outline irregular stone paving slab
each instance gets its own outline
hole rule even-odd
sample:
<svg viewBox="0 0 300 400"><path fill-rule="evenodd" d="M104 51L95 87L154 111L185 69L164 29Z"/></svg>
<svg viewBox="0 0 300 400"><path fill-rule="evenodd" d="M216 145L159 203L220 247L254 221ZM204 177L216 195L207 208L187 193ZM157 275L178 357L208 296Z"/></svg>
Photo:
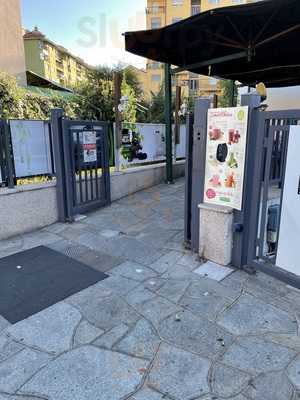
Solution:
<svg viewBox="0 0 300 400"><path fill-rule="evenodd" d="M219 282L221 281L232 273L233 273L233 269L226 267L220 265L210 261L207 262L201 265L196 269L195 268L194 272L201 276L209 278Z"/></svg>
<svg viewBox="0 0 300 400"><path fill-rule="evenodd" d="M153 249L153 247L149 246L145 243L137 240L134 238L126 236L111 239L104 244L102 243L103 247L94 247L95 250L101 249L103 252L122 258L146 265L150 265L160 258L164 253L164 251L159 249ZM97 246L100 244L97 242Z"/></svg>
<svg viewBox="0 0 300 400"><path fill-rule="evenodd" d="M152 278L143 283L144 284L144 288L155 293L163 286L164 286L167 281L167 279L159 278L152 279L154 278ZM174 280L173 282L175 282Z"/></svg>
<svg viewBox="0 0 300 400"><path fill-rule="evenodd" d="M163 394L161 394L148 388L145 388L140 391L132 397L129 398L129 400L167 400L171 398Z"/></svg>
<svg viewBox="0 0 300 400"><path fill-rule="evenodd" d="M39 397L33 396L22 396L16 395L16 396L0 394L0 400L47 400L47 399Z"/></svg>
<svg viewBox="0 0 300 400"><path fill-rule="evenodd" d="M176 306L167 300L161 297L157 297L152 300L146 302L136 307L137 311L154 324L154 326L158 326L159 322L168 316L175 312L180 311L180 308Z"/></svg>
<svg viewBox="0 0 300 400"><path fill-rule="evenodd" d="M0 315L0 333L4 331L9 325L10 327L10 323Z"/></svg>
<svg viewBox="0 0 300 400"><path fill-rule="evenodd" d="M51 243L57 242L58 239L59 241L59 236L43 231L37 231L39 232L35 232L22 235L22 240L23 244L22 246L22 250L30 249L36 247L44 245L46 246Z"/></svg>
<svg viewBox="0 0 300 400"><path fill-rule="evenodd" d="M161 257L155 262L150 265L150 267L159 273L162 274L167 271L170 267L174 266L183 255L182 252L176 251L171 251Z"/></svg>
<svg viewBox="0 0 300 400"><path fill-rule="evenodd" d="M224 352L225 348L231 344L233 340L233 336L225 332L222 328L217 325L199 317L194 316L191 312L186 311L177 314L173 314L161 322L158 329L161 337L170 343L180 347L186 350L200 354L206 357L214 357Z"/></svg>
<svg viewBox="0 0 300 400"><path fill-rule="evenodd" d="M258 337L245 337L238 340L229 348L220 361L225 364L252 374L256 375L260 373L266 372L283 370L296 355L297 353L294 351L285 347L267 341Z"/></svg>
<svg viewBox="0 0 300 400"><path fill-rule="evenodd" d="M181 280L192 281L204 279L195 273L190 271L187 267L177 264L168 269L162 276L164 279L177 280Z"/></svg>
<svg viewBox="0 0 300 400"><path fill-rule="evenodd" d="M242 271L235 271L235 272L227 277L223 280L222 281L222 285L232 289L235 290L241 291L243 288L246 282L249 278L249 276L246 272Z"/></svg>
<svg viewBox="0 0 300 400"><path fill-rule="evenodd" d="M221 400L221 398L220 398L215 395L209 395L202 397L196 400ZM238 395L234 397L226 398L226 400L249 400L249 398L247 398L241 394ZM261 400L263 400L262 398Z"/></svg>
<svg viewBox="0 0 300 400"><path fill-rule="evenodd" d="M11 357L19 352L24 349L24 346L14 341L9 337L7 335L3 335L1 336L0 337L0 362L2 362Z"/></svg>
<svg viewBox="0 0 300 400"><path fill-rule="evenodd" d="M138 286L138 282L131 279L128 279L121 276L115 275L117 276L111 276L107 278L99 283L99 288L101 285L101 287L112 290L112 291L121 296L125 296L127 294L133 289Z"/></svg>
<svg viewBox="0 0 300 400"><path fill-rule="evenodd" d="M280 372L272 372L267 374L263 374L254 379L249 387L244 393L250 398L254 400L292 400L294 395L294 390L291 384L288 380L284 373Z"/></svg>
<svg viewBox="0 0 300 400"><path fill-rule="evenodd" d="M82 320L76 330L75 336L74 339L74 345L76 346L81 345L88 344L92 342L98 337L104 333L104 331L94 326L87 321L86 320Z"/></svg>
<svg viewBox="0 0 300 400"><path fill-rule="evenodd" d="M142 282L146 280L151 278L155 278L158 274L152 270L151 269L140 264L128 261L127 261L114 268L109 272L114 275L114 274L119 275L126 278L131 279L138 282Z"/></svg>
<svg viewBox="0 0 300 400"><path fill-rule="evenodd" d="M290 312L293 308L289 304L288 300L285 296L289 294L290 290L287 285L281 282L274 278L262 273L258 273L258 274L254 276L250 276L244 286L246 292L251 294L261 300L287 312Z"/></svg>
<svg viewBox="0 0 300 400"><path fill-rule="evenodd" d="M296 335L281 334L273 333L269 333L263 336L266 340L271 341L274 343L276 343L285 347L287 347L295 351L300 352L300 337Z"/></svg>
<svg viewBox="0 0 300 400"><path fill-rule="evenodd" d="M256 275L250 276L245 285L245 290L255 295L259 295L263 296L264 294L268 294L274 297L282 297L288 294L289 290L286 284L270 276L263 273L257 273Z"/></svg>
<svg viewBox="0 0 300 400"><path fill-rule="evenodd" d="M155 293L154 293L146 288L144 284L142 284L136 288L126 295L125 299L127 303L133 306L133 307L139 304L141 304L156 297Z"/></svg>
<svg viewBox="0 0 300 400"><path fill-rule="evenodd" d="M211 279L202 277L195 282L192 282L188 289L186 294L191 297L200 298L205 295L212 294L216 296L227 298L233 301L237 299L240 294L240 290L235 290L222 285L222 284Z"/></svg>
<svg viewBox="0 0 300 400"><path fill-rule="evenodd" d="M184 254L177 262L177 264L187 267L191 272L201 265L201 261L199 260L199 256L198 254L190 253L186 253L188 254ZM182 238L183 240L185 239L183 238Z"/></svg>
<svg viewBox="0 0 300 400"><path fill-rule="evenodd" d="M74 332L81 319L81 315L80 312L68 304L61 302L16 324L9 327L7 332L18 341L23 343L28 346L36 348L49 353L59 354L70 349Z"/></svg>
<svg viewBox="0 0 300 400"><path fill-rule="evenodd" d="M250 375L238 370L219 363L214 366L212 373L211 380L211 385L213 393L221 397L232 397L241 393L243 389L247 387L251 377Z"/></svg>
<svg viewBox="0 0 300 400"><path fill-rule="evenodd" d="M291 381L297 389L300 389L300 356L298 356L291 364L288 369L287 374Z"/></svg>
<svg viewBox="0 0 300 400"><path fill-rule="evenodd" d="M161 296L166 298L171 301L177 304L184 294L189 284L189 282L183 281L184 282L178 281L172 281L168 280L160 287L156 293Z"/></svg>
<svg viewBox="0 0 300 400"><path fill-rule="evenodd" d="M116 326L96 340L92 343L96 346L108 349L112 349L114 345L124 337L129 330L128 326L124 324L119 324L121 325Z"/></svg>
<svg viewBox="0 0 300 400"><path fill-rule="evenodd" d="M298 312L299 312L300 308L300 291L295 289L296 288L292 288L288 294L284 297L281 299L287 303L290 310L294 310Z"/></svg>
<svg viewBox="0 0 300 400"><path fill-rule="evenodd" d="M89 400L102 398L100 400L119 400L135 391L142 380L144 371L148 366L148 362L121 354L86 346L74 350L64 354L55 360L33 377L30 381L26 383L22 389L22 394L40 394L52 400Z"/></svg>
<svg viewBox="0 0 300 400"><path fill-rule="evenodd" d="M67 301L69 302L79 309L83 317L91 323L101 329L105 331L109 330L123 323L131 324L136 322L140 317L127 303L118 296L114 295L111 290L102 287L100 284L94 285L94 287L80 293L71 297Z"/></svg>
<svg viewBox="0 0 300 400"><path fill-rule="evenodd" d="M115 348L120 351L130 354L134 356L143 358L150 359L154 356L158 348L160 342L159 338L150 324L147 320L141 319L143 320L138 321L136 325L132 331L117 344Z"/></svg>
<svg viewBox="0 0 300 400"><path fill-rule="evenodd" d="M106 272L110 270L123 262L123 260L101 252L88 249L88 251L78 257L77 260L97 270L102 272Z"/></svg>
<svg viewBox="0 0 300 400"><path fill-rule="evenodd" d="M170 250L182 251L183 252L186 250L184 244L184 234L182 230L179 230L172 239L164 244L164 248Z"/></svg>
<svg viewBox="0 0 300 400"><path fill-rule="evenodd" d="M1 363L0 364L0 392L11 393L15 392L29 379L38 371L43 367L51 360L50 356L44 353L35 351L30 349L24 349L7 360Z"/></svg>
<svg viewBox="0 0 300 400"><path fill-rule="evenodd" d="M191 311L212 321L214 321L221 312L227 308L237 299L240 294L220 285L211 279L204 278L199 281L191 284L180 302L181 305L187 308Z"/></svg>
<svg viewBox="0 0 300 400"><path fill-rule="evenodd" d="M186 295L183 296L180 302L180 304L192 312L208 319L211 321L215 321L220 312L227 308L232 304L233 300L223 297L215 295L210 292L206 292L203 296L196 298L190 297Z"/></svg>
<svg viewBox="0 0 300 400"><path fill-rule="evenodd" d="M174 230L164 229L163 227L158 230L157 229L148 230L141 232L137 237L136 235L136 239L143 242L143 241L149 245L156 248L164 248L165 244L169 241L175 236L176 232L172 231Z"/></svg>
<svg viewBox="0 0 300 400"><path fill-rule="evenodd" d="M209 392L209 388L207 380L209 369L211 364L209 360L190 353L183 350L172 347L164 343L160 348L148 378L148 385L161 392L169 395L179 400L186 399L184 400L194 399Z"/></svg>
<svg viewBox="0 0 300 400"><path fill-rule="evenodd" d="M237 335L256 334L260 334L269 332L286 333L296 333L297 329L297 321L285 312L263 302L255 297L248 295L242 295L238 301L219 318L218 323L223 326L231 332Z"/></svg>

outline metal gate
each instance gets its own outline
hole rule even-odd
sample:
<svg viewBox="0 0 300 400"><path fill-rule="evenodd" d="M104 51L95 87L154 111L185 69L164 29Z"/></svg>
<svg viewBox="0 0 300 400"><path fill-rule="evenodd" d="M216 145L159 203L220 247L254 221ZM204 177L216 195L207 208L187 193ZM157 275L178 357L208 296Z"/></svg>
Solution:
<svg viewBox="0 0 300 400"><path fill-rule="evenodd" d="M58 184L58 198L60 221L73 221L76 215L97 209L107 205L111 203L110 188L109 149L109 122L85 121L73 121L62 118L62 116L56 109L52 115L52 128L55 159L56 173Z"/></svg>
<svg viewBox="0 0 300 400"><path fill-rule="evenodd" d="M257 118L257 127L256 131L250 133L256 135L256 146L250 149L253 153L252 158L254 162L252 163L253 167L248 171L247 184L245 188L245 196L250 196L246 202L247 209L245 211L247 218L245 222L243 235L245 244L243 251L246 255L246 264L283 280L289 283L295 284L295 277L276 266L276 261L283 191L285 175L285 170L288 142L289 130L291 125L300 125L300 110L287 110L289 111L259 112L253 117Z"/></svg>

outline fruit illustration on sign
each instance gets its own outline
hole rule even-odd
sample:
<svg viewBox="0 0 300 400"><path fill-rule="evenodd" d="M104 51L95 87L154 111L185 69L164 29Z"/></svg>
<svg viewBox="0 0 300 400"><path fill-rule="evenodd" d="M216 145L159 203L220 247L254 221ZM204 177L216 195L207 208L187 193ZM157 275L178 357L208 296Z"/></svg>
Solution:
<svg viewBox="0 0 300 400"><path fill-rule="evenodd" d="M230 173L232 174L228 175L225 181L225 184L226 188L235 188L236 186L235 174L234 173Z"/></svg>
<svg viewBox="0 0 300 400"><path fill-rule="evenodd" d="M233 152L232 153L231 151L230 156L228 163L227 163L230 168L238 168L238 163Z"/></svg>
<svg viewBox="0 0 300 400"><path fill-rule="evenodd" d="M210 140L212 140L216 141L222 138L223 136L223 131L222 133L221 129L217 128L213 128L211 125L209 131L209 136Z"/></svg>
<svg viewBox="0 0 300 400"><path fill-rule="evenodd" d="M213 187L218 187L222 185L220 180L220 176L216 174L215 176L214 174L212 178L211 178L209 182L211 183Z"/></svg>

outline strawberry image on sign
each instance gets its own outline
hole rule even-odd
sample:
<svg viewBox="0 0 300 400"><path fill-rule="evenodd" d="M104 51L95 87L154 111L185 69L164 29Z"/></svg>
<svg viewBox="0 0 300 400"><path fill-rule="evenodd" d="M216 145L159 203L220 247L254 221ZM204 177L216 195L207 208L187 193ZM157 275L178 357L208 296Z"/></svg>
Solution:
<svg viewBox="0 0 300 400"><path fill-rule="evenodd" d="M210 199L214 199L216 196L216 192L212 189L208 189L206 193L207 198Z"/></svg>

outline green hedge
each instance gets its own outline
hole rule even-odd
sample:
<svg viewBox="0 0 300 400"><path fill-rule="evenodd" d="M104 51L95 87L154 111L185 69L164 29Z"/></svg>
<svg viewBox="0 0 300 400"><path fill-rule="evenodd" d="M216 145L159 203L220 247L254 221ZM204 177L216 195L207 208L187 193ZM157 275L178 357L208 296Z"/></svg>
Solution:
<svg viewBox="0 0 300 400"><path fill-rule="evenodd" d="M67 116L74 118L78 115L79 106L74 95L74 99L68 99L58 95L49 96L32 93L18 86L16 78L13 77L5 73L0 71L0 119L48 119L50 116L50 110L54 108L63 108Z"/></svg>

